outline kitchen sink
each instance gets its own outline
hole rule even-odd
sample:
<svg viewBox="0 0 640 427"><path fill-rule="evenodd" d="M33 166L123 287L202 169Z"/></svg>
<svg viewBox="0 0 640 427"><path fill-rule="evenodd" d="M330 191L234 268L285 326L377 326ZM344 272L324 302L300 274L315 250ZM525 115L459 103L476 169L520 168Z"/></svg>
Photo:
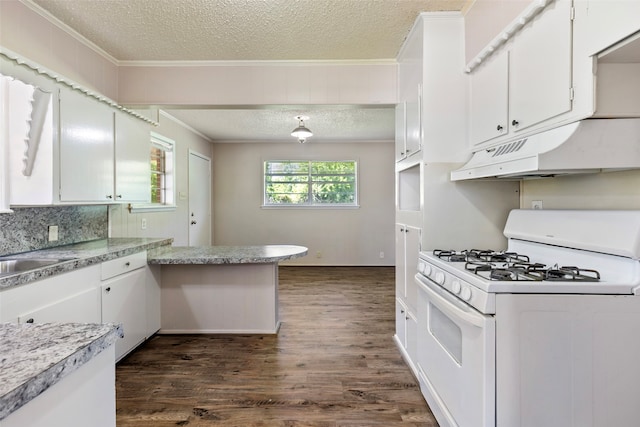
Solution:
<svg viewBox="0 0 640 427"><path fill-rule="evenodd" d="M43 259L13 258L7 258L3 259L0 259L0 277L6 275L22 273L71 260L74 258L54 259L49 258Z"/></svg>

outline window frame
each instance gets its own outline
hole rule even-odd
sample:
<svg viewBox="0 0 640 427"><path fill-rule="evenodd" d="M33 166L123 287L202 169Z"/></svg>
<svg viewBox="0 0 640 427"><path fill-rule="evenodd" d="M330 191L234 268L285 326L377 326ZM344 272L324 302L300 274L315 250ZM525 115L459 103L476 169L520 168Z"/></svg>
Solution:
<svg viewBox="0 0 640 427"><path fill-rule="evenodd" d="M175 210L177 206L176 202L177 198L176 183L176 144L174 140L154 132L150 132L149 149L149 162L151 162L151 149L155 147L165 151L165 153L171 153L170 159L165 159L165 179L169 174L169 178L165 180L165 190L169 195L170 202L164 203L147 203L131 205L130 212L146 212L169 211ZM151 199L151 192L152 188L150 184L149 190ZM149 173L150 175L154 173L150 168Z"/></svg>
<svg viewBox="0 0 640 427"><path fill-rule="evenodd" d="M340 159L305 158L287 159L263 159L261 164L262 166L262 199L261 208L266 209L355 209L359 209L359 174L360 162L358 158ZM308 178L307 185L309 185L309 199L311 202L300 204L267 203L267 164L270 162L294 162L309 163ZM313 179L312 164L315 162L319 163L324 162L336 163L345 162L353 162L355 170L354 175L354 202L341 204L339 203L313 203L312 191L313 183Z"/></svg>

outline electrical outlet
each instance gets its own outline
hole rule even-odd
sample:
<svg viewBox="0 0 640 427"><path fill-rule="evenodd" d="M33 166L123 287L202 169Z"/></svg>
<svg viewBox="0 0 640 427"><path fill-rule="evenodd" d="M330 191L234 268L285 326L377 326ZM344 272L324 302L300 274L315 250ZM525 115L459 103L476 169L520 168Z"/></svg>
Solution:
<svg viewBox="0 0 640 427"><path fill-rule="evenodd" d="M48 241L50 242L57 241L58 239L58 226L52 225L53 226L48 226Z"/></svg>
<svg viewBox="0 0 640 427"><path fill-rule="evenodd" d="M147 222L146 218L142 218L141 221L141 229L144 230L147 228Z"/></svg>
<svg viewBox="0 0 640 427"><path fill-rule="evenodd" d="M543 208L543 204L542 200L536 200L532 201L532 206L531 204L532 209L537 210L542 210Z"/></svg>
<svg viewBox="0 0 640 427"><path fill-rule="evenodd" d="M382 259L384 259L385 254L383 254L385 253L381 251L379 254L379 258Z"/></svg>
<svg viewBox="0 0 640 427"><path fill-rule="evenodd" d="M316 258L322 258L322 253L321 251L317 251L316 254Z"/></svg>

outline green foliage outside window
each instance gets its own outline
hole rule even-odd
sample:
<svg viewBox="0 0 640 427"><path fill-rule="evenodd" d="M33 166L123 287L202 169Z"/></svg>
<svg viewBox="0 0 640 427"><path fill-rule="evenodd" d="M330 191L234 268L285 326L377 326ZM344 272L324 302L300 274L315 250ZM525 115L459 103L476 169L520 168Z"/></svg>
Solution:
<svg viewBox="0 0 640 427"><path fill-rule="evenodd" d="M357 165L355 161L266 161L264 174L265 180L265 205L324 206L339 205L352 206L357 204Z"/></svg>

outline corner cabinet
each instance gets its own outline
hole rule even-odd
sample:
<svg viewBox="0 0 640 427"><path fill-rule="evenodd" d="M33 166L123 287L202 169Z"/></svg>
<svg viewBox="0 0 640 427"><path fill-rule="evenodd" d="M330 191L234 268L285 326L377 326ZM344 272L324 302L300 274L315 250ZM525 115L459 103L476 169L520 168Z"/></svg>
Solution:
<svg viewBox="0 0 640 427"><path fill-rule="evenodd" d="M9 166L10 204L14 206L32 206L66 204L100 204L134 202L148 202L150 198L150 129L147 123L77 90L57 86L43 89L13 79L11 90L10 133L16 137L10 140L25 141L24 135L28 135L26 145L12 143L9 149Z"/></svg>
<svg viewBox="0 0 640 427"><path fill-rule="evenodd" d="M497 50L470 73L470 143L476 145L503 136L516 136L519 132L571 111L573 98L572 75L572 0L555 0L526 25L507 43Z"/></svg>

